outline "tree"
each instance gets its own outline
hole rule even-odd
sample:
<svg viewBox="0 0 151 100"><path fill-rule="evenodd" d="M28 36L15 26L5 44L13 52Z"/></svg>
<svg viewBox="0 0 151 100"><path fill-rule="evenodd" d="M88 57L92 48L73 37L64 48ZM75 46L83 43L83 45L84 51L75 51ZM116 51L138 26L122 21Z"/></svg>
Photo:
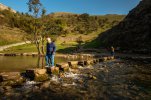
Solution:
<svg viewBox="0 0 151 100"><path fill-rule="evenodd" d="M27 4L29 9L29 13L30 12L33 14L34 20L33 30L32 30L34 34L34 42L37 48L38 52L39 55L43 53L44 55L43 47L44 43L43 45L44 41L43 37L44 39L44 37L42 33L43 33L44 24L43 26L42 21L41 23L38 17L41 10L42 14L41 16L45 16L43 15L47 12L46 11L45 9L42 9L42 5L40 1L41 0L29 0L29 2ZM42 51L41 53L41 49L42 47Z"/></svg>
<svg viewBox="0 0 151 100"><path fill-rule="evenodd" d="M76 41L77 41L78 45L78 49L81 49L81 46L83 42L82 36L79 36Z"/></svg>

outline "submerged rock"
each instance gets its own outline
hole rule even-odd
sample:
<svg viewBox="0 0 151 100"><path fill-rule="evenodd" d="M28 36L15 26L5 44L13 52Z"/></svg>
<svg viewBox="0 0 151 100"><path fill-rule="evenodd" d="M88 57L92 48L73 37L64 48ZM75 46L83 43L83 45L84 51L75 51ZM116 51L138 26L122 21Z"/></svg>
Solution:
<svg viewBox="0 0 151 100"><path fill-rule="evenodd" d="M24 82L24 78L21 76L19 72L3 72L5 73L1 73L2 82L0 84L3 86L13 86L20 85Z"/></svg>

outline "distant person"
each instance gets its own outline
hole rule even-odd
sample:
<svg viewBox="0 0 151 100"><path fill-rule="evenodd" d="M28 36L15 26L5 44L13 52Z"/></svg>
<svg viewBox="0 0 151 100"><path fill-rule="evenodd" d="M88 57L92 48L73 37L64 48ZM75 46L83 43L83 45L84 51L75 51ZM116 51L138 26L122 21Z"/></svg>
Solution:
<svg viewBox="0 0 151 100"><path fill-rule="evenodd" d="M45 56L46 62L46 67L54 67L54 58L56 50L56 45L55 47L54 41L51 41L51 38L48 37L47 39L46 50L46 58Z"/></svg>
<svg viewBox="0 0 151 100"><path fill-rule="evenodd" d="M111 46L111 56L114 56L115 54L115 50L113 46Z"/></svg>

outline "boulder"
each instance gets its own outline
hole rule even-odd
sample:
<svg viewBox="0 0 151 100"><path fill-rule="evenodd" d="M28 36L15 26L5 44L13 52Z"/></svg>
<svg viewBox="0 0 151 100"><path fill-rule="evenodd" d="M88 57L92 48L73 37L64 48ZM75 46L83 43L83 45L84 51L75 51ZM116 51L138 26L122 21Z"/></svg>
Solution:
<svg viewBox="0 0 151 100"><path fill-rule="evenodd" d="M59 63L55 65L60 68L66 67L69 67L68 63Z"/></svg>
<svg viewBox="0 0 151 100"><path fill-rule="evenodd" d="M27 53L26 56L32 56L32 53Z"/></svg>
<svg viewBox="0 0 151 100"><path fill-rule="evenodd" d="M84 64L86 65L90 65L94 63L93 60L87 60L83 62L85 63Z"/></svg>
<svg viewBox="0 0 151 100"><path fill-rule="evenodd" d="M39 87L43 89L44 87L44 89L49 88L50 84L50 81L47 81L45 82Z"/></svg>
<svg viewBox="0 0 151 100"><path fill-rule="evenodd" d="M113 56L111 56L110 59L113 60L116 58Z"/></svg>
<svg viewBox="0 0 151 100"><path fill-rule="evenodd" d="M79 60L78 65L82 66L86 66L85 65L84 61L80 61Z"/></svg>
<svg viewBox="0 0 151 100"><path fill-rule="evenodd" d="M107 57L103 57L103 61L107 61Z"/></svg>
<svg viewBox="0 0 151 100"><path fill-rule="evenodd" d="M42 74L35 77L34 80L38 82L42 82L48 80L48 74L44 73L46 74Z"/></svg>
<svg viewBox="0 0 151 100"><path fill-rule="evenodd" d="M36 75L41 75L46 73L46 69L43 69L38 68L34 69L30 69L26 70L26 73L34 73Z"/></svg>
<svg viewBox="0 0 151 100"><path fill-rule="evenodd" d="M3 86L7 85L12 86L17 85L21 85L22 84L24 80L22 76L21 76L19 72L3 72L5 73L1 73L0 76L1 80L0 78L1 84L1 85L5 85Z"/></svg>
<svg viewBox="0 0 151 100"><path fill-rule="evenodd" d="M114 56L109 56L108 55L107 60L113 60L114 58Z"/></svg>
<svg viewBox="0 0 151 100"><path fill-rule="evenodd" d="M107 60L111 60L111 57L109 56L108 55Z"/></svg>
<svg viewBox="0 0 151 100"><path fill-rule="evenodd" d="M26 76L32 80L39 81L44 81L49 77L46 75L46 71L48 70L44 69L37 68L35 69L30 69L26 70Z"/></svg>
<svg viewBox="0 0 151 100"><path fill-rule="evenodd" d="M99 60L97 59L93 59L93 63L95 64L99 62Z"/></svg>
<svg viewBox="0 0 151 100"><path fill-rule="evenodd" d="M68 62L69 66L77 66L78 65L78 61L70 61Z"/></svg>
<svg viewBox="0 0 151 100"><path fill-rule="evenodd" d="M61 78L65 77L64 73L62 72L60 72L59 77Z"/></svg>
<svg viewBox="0 0 151 100"><path fill-rule="evenodd" d="M3 72L5 73L1 73L0 75L3 80L4 81L11 80L15 80L20 78L21 76L19 72Z"/></svg>
<svg viewBox="0 0 151 100"><path fill-rule="evenodd" d="M20 56L20 53L16 53L16 56Z"/></svg>
<svg viewBox="0 0 151 100"><path fill-rule="evenodd" d="M66 72L69 71L69 67L68 63L60 63L55 65L57 66L55 67L59 67L59 70Z"/></svg>
<svg viewBox="0 0 151 100"><path fill-rule="evenodd" d="M77 69L78 67L78 61L69 61L68 63L69 67L73 69Z"/></svg>
<svg viewBox="0 0 151 100"><path fill-rule="evenodd" d="M4 93L5 91L3 87L0 87L0 95Z"/></svg>
<svg viewBox="0 0 151 100"><path fill-rule="evenodd" d="M34 57L39 55L36 53L32 53L33 58Z"/></svg>
<svg viewBox="0 0 151 100"><path fill-rule="evenodd" d="M102 62L107 61L108 57L103 57L99 59L99 62Z"/></svg>
<svg viewBox="0 0 151 100"><path fill-rule="evenodd" d="M59 67L53 67L46 70L52 71L51 72L51 74L55 75L59 75L60 72Z"/></svg>
<svg viewBox="0 0 151 100"><path fill-rule="evenodd" d="M26 54L28 53L22 53L19 55L24 56L28 55Z"/></svg>
<svg viewBox="0 0 151 100"><path fill-rule="evenodd" d="M3 78L1 74L0 77L0 82L3 82Z"/></svg>

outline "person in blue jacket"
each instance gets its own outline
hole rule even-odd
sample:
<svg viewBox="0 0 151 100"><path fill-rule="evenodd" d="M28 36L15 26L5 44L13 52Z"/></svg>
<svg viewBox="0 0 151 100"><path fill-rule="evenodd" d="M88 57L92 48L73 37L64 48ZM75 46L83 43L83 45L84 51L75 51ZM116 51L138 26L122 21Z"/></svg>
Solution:
<svg viewBox="0 0 151 100"><path fill-rule="evenodd" d="M50 40L52 39L48 37L47 39L46 50L46 58L45 56L46 62L46 67L54 67L54 58L56 50L56 47L53 41Z"/></svg>

